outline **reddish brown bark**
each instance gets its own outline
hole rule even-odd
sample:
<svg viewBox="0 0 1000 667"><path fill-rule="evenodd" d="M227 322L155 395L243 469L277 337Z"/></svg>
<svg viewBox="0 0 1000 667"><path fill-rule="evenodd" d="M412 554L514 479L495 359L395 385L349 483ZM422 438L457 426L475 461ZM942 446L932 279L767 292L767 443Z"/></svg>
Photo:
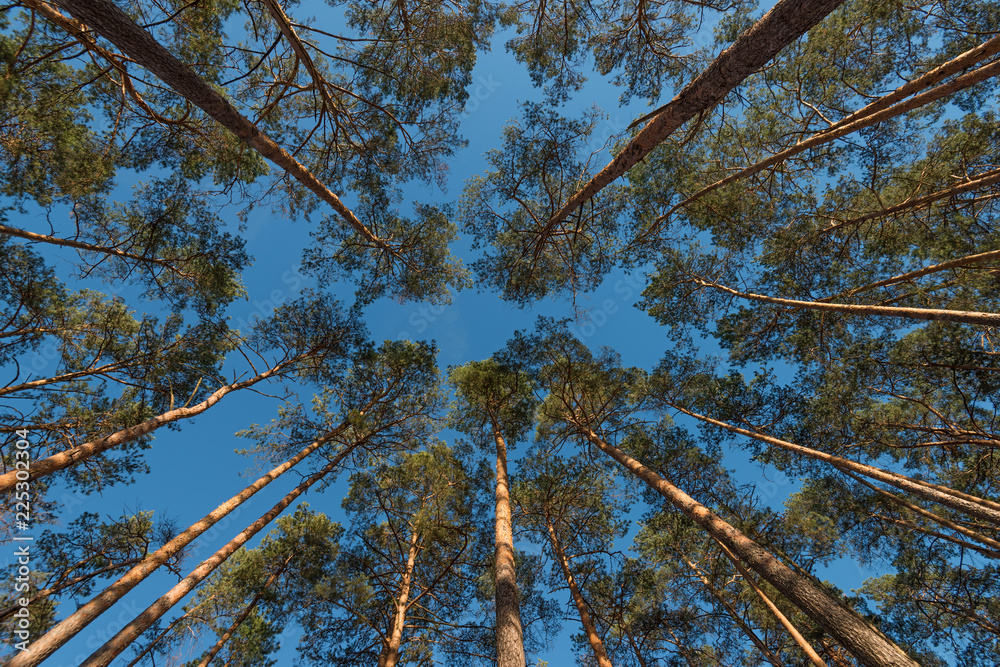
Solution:
<svg viewBox="0 0 1000 667"><path fill-rule="evenodd" d="M946 78L1000 51L1000 37L995 37L904 85L898 89L789 148L726 177L707 186L673 206L669 211L658 219L658 223L668 218L674 212L688 205L714 190L742 179L747 178L803 152L925 105L992 77L1000 73L1000 63L992 63L965 74L903 102L905 98Z"/></svg>
<svg viewBox="0 0 1000 667"><path fill-rule="evenodd" d="M220 637L216 643L203 658L197 667L207 667L236 631L249 616L259 603L264 593L277 579L294 557L294 554L288 557L280 568L273 573L264 584L261 590L257 592L251 601Z"/></svg>
<svg viewBox="0 0 1000 667"><path fill-rule="evenodd" d="M415 530L411 535L407 561L395 606L390 634L378 659L378 667L395 667L398 661L406 615L408 609L413 575L415 568L416 558L419 550L418 541L418 534Z"/></svg>
<svg viewBox="0 0 1000 667"><path fill-rule="evenodd" d="M855 472L911 493L926 500L950 507L966 514L1000 525L1000 510L996 503L938 485L909 478L903 475L833 455L732 425L685 409L675 404L667 402L671 407L694 418L719 427L778 447L814 459L826 462L841 470Z"/></svg>
<svg viewBox="0 0 1000 667"><path fill-rule="evenodd" d="M227 100L203 80L189 67L176 58L120 9L108 0L60 0L56 3L119 48L134 61L162 80L176 92L200 108L253 149L295 178L323 201L330 205L350 226L369 242L395 255L395 250L384 240L377 237L312 173L244 116Z"/></svg>
<svg viewBox="0 0 1000 667"><path fill-rule="evenodd" d="M221 387L200 403L193 406L176 408L131 427L116 432L104 437L58 453L32 463L29 471L30 479L37 479L74 465L91 457L149 434L170 423L193 417L206 411L228 394L251 386L273 376L300 359L301 355L275 365L270 369L244 381L234 383ZM0 476L0 493L8 491L18 482L16 470Z"/></svg>
<svg viewBox="0 0 1000 667"><path fill-rule="evenodd" d="M272 470L148 556L107 588L43 635L32 642L30 651L20 653L11 660L7 667L31 667L40 663L73 637L187 545L267 485L312 453L342 430L341 426L303 449L299 454Z"/></svg>
<svg viewBox="0 0 1000 667"><path fill-rule="evenodd" d="M702 570L695 565L679 551L675 549L679 557L696 575L715 600L721 604L731 618L774 667L784 667L780 660L747 624L729 602L723 597L721 592L713 586Z"/></svg>
<svg viewBox="0 0 1000 667"><path fill-rule="evenodd" d="M1000 325L1000 314L972 311L885 306L856 304L837 304L820 301L806 301L774 297L739 291L732 288L697 277L692 275L692 281L699 285L720 291L743 299L799 309L815 310L863 316L899 317L909 319L952 322L983 325L992 327Z"/></svg>
<svg viewBox="0 0 1000 667"><path fill-rule="evenodd" d="M570 418L569 423L577 428L591 443L638 477L719 542L731 550L735 556L766 580L865 664L881 667L917 667L917 663L869 623L846 608L808 578L796 573L751 539L656 473L620 450L605 442L587 426Z"/></svg>
<svg viewBox="0 0 1000 667"><path fill-rule="evenodd" d="M496 505L495 588L497 663L498 667L525 667L525 660L519 604L519 595L516 580L506 445L499 431L495 427L494 436L497 452L496 477Z"/></svg>
<svg viewBox="0 0 1000 667"><path fill-rule="evenodd" d="M734 554L723 544L717 541L723 552L736 568L772 614L785 629L815 667L827 667L827 665L787 617L756 583Z"/></svg>
<svg viewBox="0 0 1000 667"><path fill-rule="evenodd" d="M721 101L732 89L771 60L784 48L817 24L841 4L842 0L781 0L757 22L717 57L705 71L690 83L644 127L614 159L568 200L548 222L540 236L545 236L579 207L616 179L622 176L683 124Z"/></svg>
<svg viewBox="0 0 1000 667"><path fill-rule="evenodd" d="M186 577L140 614L82 663L80 667L106 667L134 641L232 555L238 549L272 521L299 496L332 471L350 450L345 450L320 470L301 483L268 511L202 563Z"/></svg>
<svg viewBox="0 0 1000 667"><path fill-rule="evenodd" d="M569 561L559 540L552 521L547 517L546 519L550 540L556 559L562 570L574 602L576 606L587 638L599 667L613 667L588 611L586 603L575 580L569 567Z"/></svg>

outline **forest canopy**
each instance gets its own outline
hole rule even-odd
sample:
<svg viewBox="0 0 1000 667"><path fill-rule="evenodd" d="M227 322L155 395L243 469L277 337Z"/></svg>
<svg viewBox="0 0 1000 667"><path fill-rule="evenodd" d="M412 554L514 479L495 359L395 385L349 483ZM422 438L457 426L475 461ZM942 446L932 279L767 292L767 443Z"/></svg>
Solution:
<svg viewBox="0 0 1000 667"><path fill-rule="evenodd" d="M1000 233L992 227L1000 197L1000 5L988 1L750 0L326 0L16 0L0 8L0 485L0 539L7 575L0 597L0 654L11 667L45 664L231 666L580 664L588 667L981 666L1000 665L1000 365ZM499 107L516 110L502 125L492 122Z"/></svg>

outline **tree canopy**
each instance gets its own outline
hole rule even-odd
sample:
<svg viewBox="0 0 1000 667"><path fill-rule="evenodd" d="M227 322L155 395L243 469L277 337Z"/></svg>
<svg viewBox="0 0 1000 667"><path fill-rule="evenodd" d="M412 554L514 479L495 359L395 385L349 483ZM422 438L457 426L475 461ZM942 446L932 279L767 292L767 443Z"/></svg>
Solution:
<svg viewBox="0 0 1000 667"><path fill-rule="evenodd" d="M1000 237L992 226L1000 195L1000 5L979 0L780 0L760 5L742 0L310 0L16 0L0 8L0 488L0 534L9 582L0 599L0 656L13 667L60 661L83 665L530 665L911 667L996 665L1000 649Z"/></svg>

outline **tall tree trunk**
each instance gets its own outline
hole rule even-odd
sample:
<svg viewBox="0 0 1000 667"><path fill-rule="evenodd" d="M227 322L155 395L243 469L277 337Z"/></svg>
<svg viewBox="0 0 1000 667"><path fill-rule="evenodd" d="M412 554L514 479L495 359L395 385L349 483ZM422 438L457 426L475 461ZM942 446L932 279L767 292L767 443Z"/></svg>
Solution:
<svg viewBox="0 0 1000 667"><path fill-rule="evenodd" d="M32 642L30 651L20 653L11 660L7 667L30 667L44 660L83 629L182 549L247 500L282 474L286 472L344 429L342 425L311 444L294 457L272 470L158 549L103 591L53 627L45 634ZM336 456L335 462L341 460L353 447Z"/></svg>
<svg viewBox="0 0 1000 667"><path fill-rule="evenodd" d="M410 540L407 562L395 606L389 639L385 644L378 660L378 667L394 667L398 662L403 633L417 554L419 550L417 530L413 530Z"/></svg>
<svg viewBox="0 0 1000 667"><path fill-rule="evenodd" d="M116 432L99 439L63 451L32 463L29 470L30 480L38 479L76 464L91 457L149 434L165 425L201 414L213 406L229 393L246 388L275 375L304 356L297 355L249 379L221 387L200 403L189 407L175 408L136 425ZM11 490L17 482L17 470L0 475L0 494Z"/></svg>
<svg viewBox="0 0 1000 667"><path fill-rule="evenodd" d="M979 542L991 549L986 549L981 546L971 544L961 540L921 528L907 522L903 522L915 529L939 536L977 551L992 558L1000 558L1000 542L940 516L885 490L880 488L849 472L841 470L842 473L859 483L905 508L917 514Z"/></svg>
<svg viewBox="0 0 1000 667"><path fill-rule="evenodd" d="M918 667L917 663L875 628L833 598L809 579L797 574L755 542L649 468L604 441L586 425L575 421L570 417L567 421L575 427L595 446L642 480L713 537L723 544L836 639L864 664L874 667Z"/></svg>
<svg viewBox="0 0 1000 667"><path fill-rule="evenodd" d="M497 667L525 667L526 662L523 644L523 635L519 607L519 597L516 579L506 445L498 429L494 425L494 436L497 453L496 476L495 573L496 635L497 649Z"/></svg>
<svg viewBox="0 0 1000 667"><path fill-rule="evenodd" d="M216 643L202 659L197 667L207 667L232 636L258 605L264 593L278 578L295 556L294 552L284 562L268 579L240 614L230 625Z"/></svg>
<svg viewBox="0 0 1000 667"><path fill-rule="evenodd" d="M272 521L297 498L317 482L321 480L337 466L347 452L346 451L329 462L325 467L302 482L267 512L246 528L209 558L204 561L186 577L134 619L83 662L80 667L106 667L135 640L223 563L238 549Z"/></svg>
<svg viewBox="0 0 1000 667"><path fill-rule="evenodd" d="M146 655L156 647L158 643L172 631L175 626L196 613L208 602L215 598L215 594L204 600L195 607L190 609L170 622L167 627L148 643L125 667L134 667L144 659Z"/></svg>
<svg viewBox="0 0 1000 667"><path fill-rule="evenodd" d="M939 309L853 304L837 304L819 301L808 301L789 299L744 292L695 276L691 276L692 282L739 298L798 309L803 309L842 313L848 315L894 317L919 320L942 321L990 326L1000 326L1000 314L974 311L962 311Z"/></svg>
<svg viewBox="0 0 1000 667"><path fill-rule="evenodd" d="M736 568L772 614L789 634L815 667L828 667L815 650L805 639L795 626L770 598L756 583L734 554L720 541L716 539L723 552Z"/></svg>
<svg viewBox="0 0 1000 667"><path fill-rule="evenodd" d="M809 448L753 431L745 429L690 411L675 404L667 402L666 404L682 413L732 432L740 434L816 460L824 461L842 471L852 471L902 489L926 500L943 505L964 513L984 520L996 525L1000 525L1000 506L993 502L938 485L912 479L902 475Z"/></svg>
<svg viewBox="0 0 1000 667"><path fill-rule="evenodd" d="M127 368L131 365L138 365L143 358L151 355L139 355L128 359L110 363L97 367L91 367L87 369L22 383L0 388L0 396L37 388L48 385L66 382L83 377L109 374L119 370Z"/></svg>
<svg viewBox="0 0 1000 667"><path fill-rule="evenodd" d="M137 63L158 77L180 95L200 108L256 151L295 178L323 201L330 205L350 226L369 242L396 256L396 251L384 240L376 236L312 173L244 116L225 98L199 77L197 73L172 55L147 32L109 0L58 0L57 4L114 44Z"/></svg>
<svg viewBox="0 0 1000 667"><path fill-rule="evenodd" d="M826 128L786 149L707 186L673 206L657 222L666 221L675 211L687 206L710 192L741 179L747 178L803 152L925 105L992 77L1000 73L1000 63L994 62L962 75L949 82L922 93L904 102L905 98L989 57L1000 52L1000 37L994 37L917 78Z"/></svg>
<svg viewBox="0 0 1000 667"><path fill-rule="evenodd" d="M656 111L655 115L616 157L577 192L552 217L540 235L545 236L579 207L606 186L623 175L684 123L719 103L731 90L770 61L786 46L796 40L841 4L842 0L781 0L716 58L707 69L690 83L666 106Z"/></svg>
<svg viewBox="0 0 1000 667"><path fill-rule="evenodd" d="M703 571L687 558L679 549L674 548L679 557L696 575L715 600L721 604L727 613L750 640L774 667L784 667L781 661L749 626L742 618L733 606L723 597L721 592L713 586Z"/></svg>
<svg viewBox="0 0 1000 667"><path fill-rule="evenodd" d="M868 221L893 215L904 211L917 210L942 199L985 188L1000 182L1000 169L993 169L945 189L919 197L910 198L898 204L856 217L838 222L814 233L815 236L827 236L844 227L856 227Z"/></svg>
<svg viewBox="0 0 1000 667"><path fill-rule="evenodd" d="M599 635L587 609L586 603L569 568L569 561L558 538L552 521L546 517L550 540L555 556L562 570L573 599L578 611L585 633L594 653L595 659L599 667L613 667L608 657Z"/></svg>

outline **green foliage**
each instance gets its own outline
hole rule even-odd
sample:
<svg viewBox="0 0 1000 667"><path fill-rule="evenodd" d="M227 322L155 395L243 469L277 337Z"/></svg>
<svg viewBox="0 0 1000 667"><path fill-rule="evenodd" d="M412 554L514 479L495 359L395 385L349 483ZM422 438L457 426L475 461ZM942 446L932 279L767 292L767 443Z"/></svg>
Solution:
<svg viewBox="0 0 1000 667"><path fill-rule="evenodd" d="M522 119L511 122L504 130L502 148L489 150L485 156L492 168L486 175L468 180L459 211L464 230L475 239L474 248L488 248L486 256L472 264L481 284L502 291L503 297L523 305L552 294L574 294L595 288L613 265L619 219L627 203L622 189L611 186L563 223L550 227L548 222L563 202L588 179L591 155L587 155L587 143L601 115L595 108L578 120L567 119L539 104L525 103Z"/></svg>
<svg viewBox="0 0 1000 667"><path fill-rule="evenodd" d="M457 403L452 413L452 427L474 438L478 443L491 442L496 432L511 444L524 437L531 425L536 402L531 377L522 369L502 364L491 358L480 362L470 362L463 366L450 369L449 381L454 388Z"/></svg>

